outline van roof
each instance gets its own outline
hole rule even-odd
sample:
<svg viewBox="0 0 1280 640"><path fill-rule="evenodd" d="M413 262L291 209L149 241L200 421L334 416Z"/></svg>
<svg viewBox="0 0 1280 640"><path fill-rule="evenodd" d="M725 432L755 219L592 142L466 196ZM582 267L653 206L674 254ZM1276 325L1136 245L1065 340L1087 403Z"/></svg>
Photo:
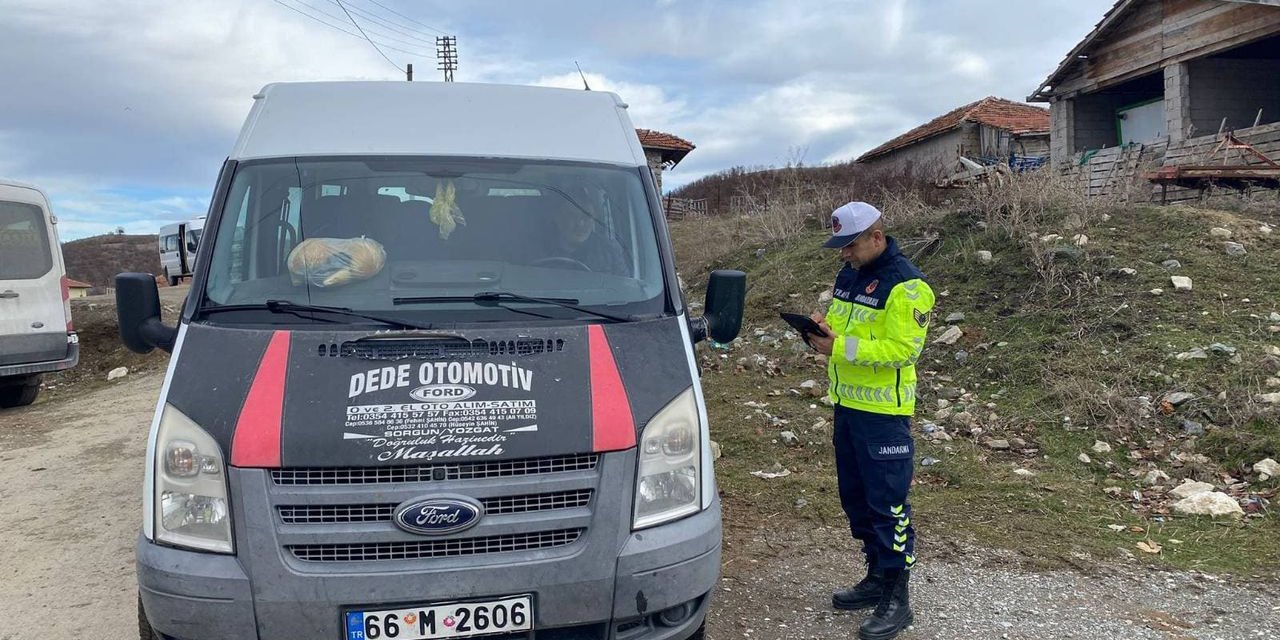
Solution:
<svg viewBox="0 0 1280 640"><path fill-rule="evenodd" d="M0 187L4 187L18 189L24 189L36 192L47 204L49 200L48 196L43 189L35 185L5 178L0 177Z"/></svg>
<svg viewBox="0 0 1280 640"><path fill-rule="evenodd" d="M644 166L645 158L624 104L615 93L510 85L430 82L310 82L267 84L257 96L229 158L236 160L277 157L343 155L424 155L556 159Z"/></svg>
<svg viewBox="0 0 1280 640"><path fill-rule="evenodd" d="M0 175L0 186L12 187L29 189L37 191L43 194L43 190L35 185L5 178Z"/></svg>

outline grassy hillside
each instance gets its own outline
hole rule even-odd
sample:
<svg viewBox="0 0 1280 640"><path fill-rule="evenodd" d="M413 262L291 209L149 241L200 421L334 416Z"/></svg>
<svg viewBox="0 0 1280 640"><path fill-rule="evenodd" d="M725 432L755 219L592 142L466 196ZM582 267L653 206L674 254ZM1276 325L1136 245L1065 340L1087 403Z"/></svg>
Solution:
<svg viewBox="0 0 1280 640"><path fill-rule="evenodd" d="M132 271L156 274L161 273L157 246L157 237L153 235L102 235L63 243L62 249L68 277L99 287L114 287L114 278L119 273Z"/></svg>
<svg viewBox="0 0 1280 640"><path fill-rule="evenodd" d="M1280 526L1272 503L1280 483L1261 479L1250 467L1266 457L1280 458L1280 405L1259 401L1259 395L1280 391L1280 230L1266 235L1261 221L1222 211L1126 206L1055 198L1051 185L1028 182L1009 192L975 194L942 211L907 200L883 203L894 234L908 246L939 296L930 341L918 367L922 382L914 429L918 447L914 496L923 557L944 555L952 540L1010 549L1030 561L1056 565L1133 555L1181 567L1261 573L1280 568ZM835 490L829 406L802 386L808 379L825 389L825 365L777 320L777 311L825 311L826 293L839 266L835 253L818 248L826 233L796 215L791 223L750 220L689 220L673 225L678 257L691 300L699 300L710 268L742 268L749 276L748 313L741 337L725 349L700 345L714 438L724 452L716 467L727 511L739 522L798 517L830 525L844 523ZM1249 514L1242 519L1195 517L1172 513L1169 489L1187 478L1207 482L1235 497ZM953 312L964 335L953 345L935 343ZM1212 227L1227 228L1248 255L1230 256ZM1170 277L1190 276L1194 289L1175 292ZM763 480L750 472L784 470L791 475ZM1180 391L1192 397L1175 405L1164 401ZM799 442L787 446L782 431L793 432Z"/></svg>

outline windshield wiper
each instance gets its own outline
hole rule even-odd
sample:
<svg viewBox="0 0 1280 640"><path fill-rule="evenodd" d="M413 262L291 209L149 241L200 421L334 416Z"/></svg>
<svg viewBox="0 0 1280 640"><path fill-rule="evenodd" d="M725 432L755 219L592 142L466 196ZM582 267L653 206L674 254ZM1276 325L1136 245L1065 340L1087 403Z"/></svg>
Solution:
<svg viewBox="0 0 1280 640"><path fill-rule="evenodd" d="M569 309L616 322L631 322L633 318L603 312L580 306L577 298L547 298L528 296L507 292L490 291L477 293L471 296L437 296L415 297L400 297L392 299L394 304L409 304L443 302L461 302L470 301L479 304L500 304L504 302L520 302L551 305ZM510 307L512 311L521 311Z"/></svg>
<svg viewBox="0 0 1280 640"><path fill-rule="evenodd" d="M340 321L326 318L314 318L305 313L328 313L371 320L383 324L408 329L433 329L431 324L420 324L394 318L373 314L358 312L346 307L300 304L285 300L268 300L261 304L221 305L201 308L201 313L209 313L229 311L258 310L264 309L272 313L283 314L290 314L335 323Z"/></svg>

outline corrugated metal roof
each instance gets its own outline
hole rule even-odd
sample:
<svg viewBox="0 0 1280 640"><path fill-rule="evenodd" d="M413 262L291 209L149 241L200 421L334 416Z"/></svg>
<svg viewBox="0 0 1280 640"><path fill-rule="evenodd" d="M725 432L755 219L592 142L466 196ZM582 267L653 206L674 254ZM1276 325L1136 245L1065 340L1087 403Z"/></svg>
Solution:
<svg viewBox="0 0 1280 640"><path fill-rule="evenodd" d="M971 122L1005 130L1017 135L1046 134L1050 131L1050 115L1047 109L995 97L988 97L978 101L962 106L903 134L871 150L859 157L858 161L870 159L910 145L930 137L949 131L964 122Z"/></svg>
<svg viewBox="0 0 1280 640"><path fill-rule="evenodd" d="M257 96L230 156L234 159L336 155L425 155L560 159L643 166L646 160L623 102L614 93L525 86L430 82L317 82L268 84Z"/></svg>

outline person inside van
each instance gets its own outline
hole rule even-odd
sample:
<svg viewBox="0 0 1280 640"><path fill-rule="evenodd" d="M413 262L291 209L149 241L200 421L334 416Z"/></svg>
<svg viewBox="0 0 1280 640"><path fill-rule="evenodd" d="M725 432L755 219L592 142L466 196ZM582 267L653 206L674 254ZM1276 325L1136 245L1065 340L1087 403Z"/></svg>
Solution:
<svg viewBox="0 0 1280 640"><path fill-rule="evenodd" d="M550 250L550 255L558 258L565 258L586 267L591 271L624 275L628 272L625 254L620 244L601 222L604 216L595 199L591 197L590 189L583 187L565 191L569 197L557 201L552 213L553 220L558 233Z"/></svg>

